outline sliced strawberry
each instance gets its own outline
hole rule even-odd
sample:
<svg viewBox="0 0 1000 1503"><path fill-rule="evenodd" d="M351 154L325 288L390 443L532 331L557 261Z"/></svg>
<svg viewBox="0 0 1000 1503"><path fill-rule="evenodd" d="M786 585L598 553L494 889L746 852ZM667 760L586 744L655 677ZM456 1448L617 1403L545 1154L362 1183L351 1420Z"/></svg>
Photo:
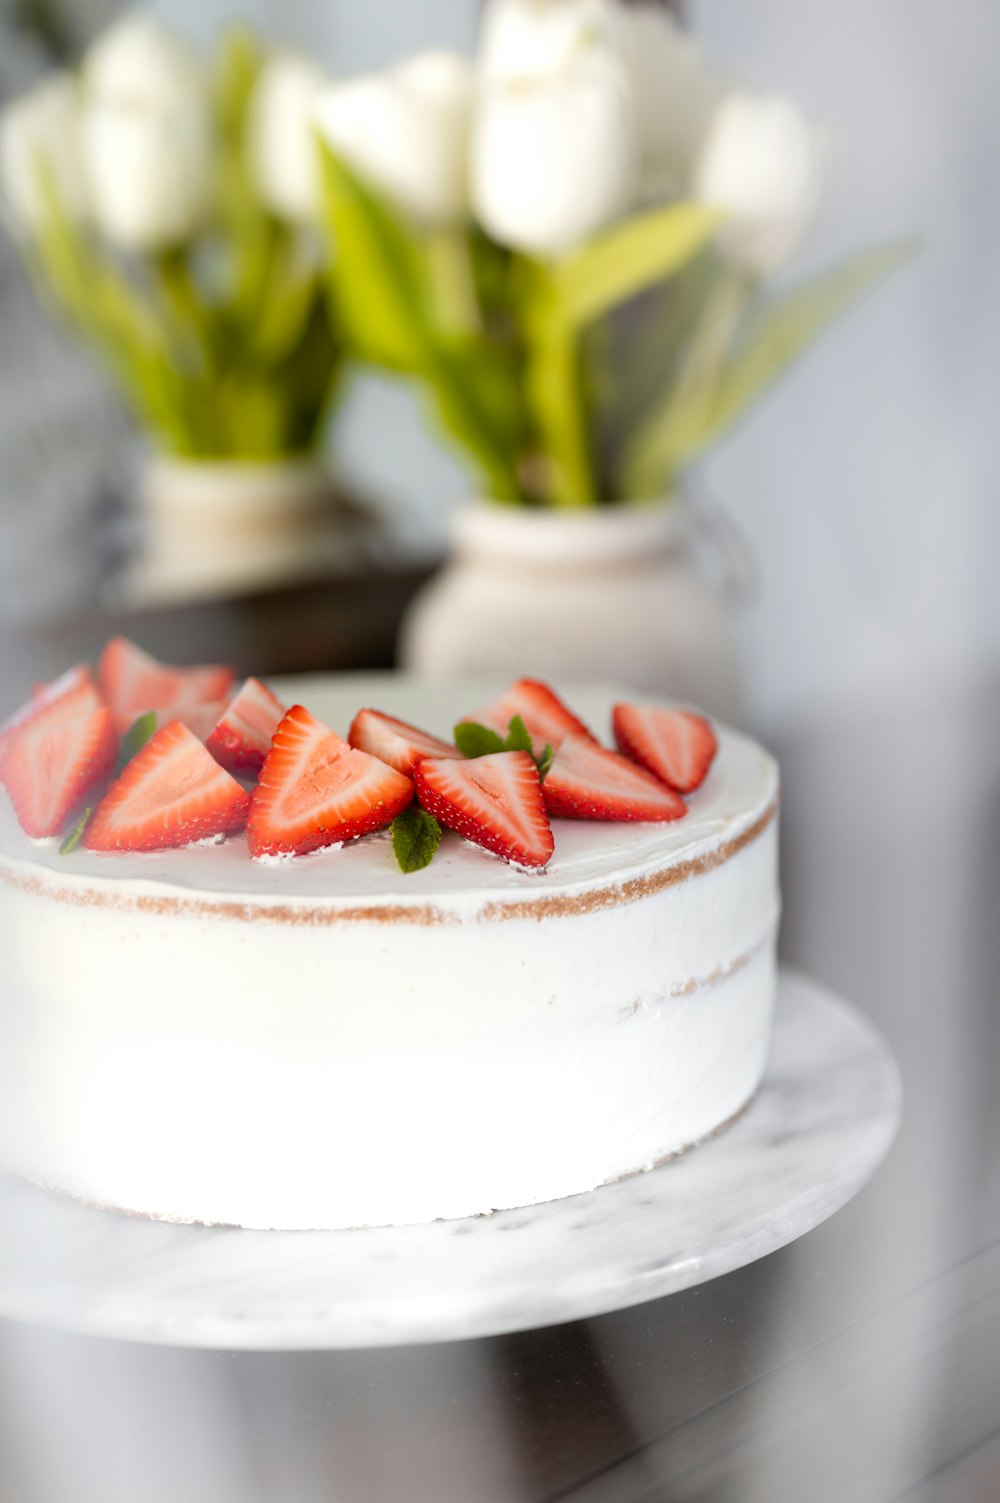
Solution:
<svg viewBox="0 0 1000 1503"><path fill-rule="evenodd" d="M485 725L505 736L514 716L520 716L532 738L535 754L539 755L547 743L557 749L564 737L570 734L596 741L589 729L545 683L535 679L522 677L489 705L479 711L462 717L463 721Z"/></svg>
<svg viewBox="0 0 1000 1503"><path fill-rule="evenodd" d="M426 757L459 759L463 755L456 747L410 724L373 709L364 708L355 716L348 733L349 744L378 758L404 775L411 776L418 761Z"/></svg>
<svg viewBox="0 0 1000 1503"><path fill-rule="evenodd" d="M149 713L155 714L157 725L161 727L175 720L180 722L203 742L209 736L225 709L225 700L201 703L179 698L171 705L163 708L135 709L114 712L115 724L120 736L124 737L137 720Z"/></svg>
<svg viewBox="0 0 1000 1503"><path fill-rule="evenodd" d="M41 719L54 720L66 719L81 712L101 708L103 702L87 666L80 663L50 683L34 686L31 698L0 726L0 779L4 757L4 748L13 733L29 723L38 723Z"/></svg>
<svg viewBox="0 0 1000 1503"><path fill-rule="evenodd" d="M192 667L173 667L162 664L124 637L115 637L107 643L101 656L98 673L101 692L115 711L140 713L150 709L174 709L178 702L194 703L225 699L232 687L235 675L230 667L221 665L203 665Z"/></svg>
<svg viewBox="0 0 1000 1503"><path fill-rule="evenodd" d="M623 753L679 793L691 793L703 782L717 751L717 741L713 728L707 719L691 711L616 704L612 716L613 732L618 746Z"/></svg>
<svg viewBox="0 0 1000 1503"><path fill-rule="evenodd" d="M248 840L251 856L301 854L375 831L391 822L412 800L413 786L409 779L371 755L355 749L301 706L293 706L280 722L253 793L248 824Z"/></svg>
<svg viewBox="0 0 1000 1503"><path fill-rule="evenodd" d="M234 697L220 714L206 736L206 746L220 763L232 771L258 773L270 749L275 732L287 709L263 683L249 676Z"/></svg>
<svg viewBox="0 0 1000 1503"><path fill-rule="evenodd" d="M418 798L423 808L452 830L518 866L534 869L545 867L553 854L554 844L537 767L527 751L493 753L470 760L425 759L418 762L414 774Z"/></svg>
<svg viewBox="0 0 1000 1503"><path fill-rule="evenodd" d="M578 819L620 821L670 821L681 817L688 811L684 801L658 779L620 755L579 737L567 736L557 752L543 782L544 801L551 815Z"/></svg>
<svg viewBox="0 0 1000 1503"><path fill-rule="evenodd" d="M40 838L55 835L90 788L109 773L115 761L118 740L111 711L104 707L84 710L64 718L49 714L36 717L9 736L4 759L4 778L18 822L29 835Z"/></svg>
<svg viewBox="0 0 1000 1503"><path fill-rule="evenodd" d="M181 846L240 828L245 822L250 798L242 787L220 766L193 733L176 720L158 729L147 743L132 758L96 808L86 828L82 843L92 851L153 851Z"/></svg>

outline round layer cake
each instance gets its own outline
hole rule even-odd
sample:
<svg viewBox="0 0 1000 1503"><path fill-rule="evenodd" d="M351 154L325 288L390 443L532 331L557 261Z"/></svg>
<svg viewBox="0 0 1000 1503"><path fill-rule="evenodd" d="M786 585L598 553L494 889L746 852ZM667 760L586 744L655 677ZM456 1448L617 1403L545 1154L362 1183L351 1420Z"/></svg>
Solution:
<svg viewBox="0 0 1000 1503"><path fill-rule="evenodd" d="M683 820L661 825L554 820L555 856L542 874L519 871L448 832L431 866L406 875L396 867L388 832L304 857L264 863L249 860L244 836L154 855L60 854L23 836L4 800L0 819L0 1167L96 1204L167 1219L267 1228L341 1228L458 1217L563 1197L650 1167L724 1127L753 1097L765 1065L775 988L778 775L774 760L749 738L721 728L718 756ZM433 684L388 675L274 681L275 691L343 734L358 707L370 704L447 737L454 722L502 686L480 682ZM587 689L567 696L574 709L603 737L614 695Z"/></svg>

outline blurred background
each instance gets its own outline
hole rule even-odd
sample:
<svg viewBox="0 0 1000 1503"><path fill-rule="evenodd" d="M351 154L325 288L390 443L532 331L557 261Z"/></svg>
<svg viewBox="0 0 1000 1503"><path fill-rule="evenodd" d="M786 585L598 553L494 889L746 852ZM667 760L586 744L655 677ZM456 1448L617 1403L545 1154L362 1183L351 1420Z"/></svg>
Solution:
<svg viewBox="0 0 1000 1503"><path fill-rule="evenodd" d="M998 360L994 247L1000 195L993 159L995 128L987 77L1000 20L985 0L961 0L946 9L924 0L804 8L776 0L690 4L686 18L713 65L762 89L788 93L831 133L833 156L823 208L793 267L795 277L853 250L912 234L920 247L915 257L827 334L774 393L695 467L693 485L732 521L742 538L734 615L747 713L760 728L848 704L926 695L944 683L991 671L1000 650L1000 620L992 577L1000 525L992 499L999 438L990 417ZM33 299L14 244L5 237L0 252L0 523L3 613L15 634L116 598L108 571L128 543L128 502L138 444L118 400L85 348L53 328ZM326 635L327 662L299 647L303 667L390 661L396 618L423 574L444 554L449 514L471 491L467 472L424 422L412 390L365 370L351 381L335 426L337 473L379 521L356 528L334 548L329 573L342 582L337 605L312 588L299 599L300 615ZM153 11L206 49L227 21L244 21L317 59L336 77L382 67L420 48L441 47L472 53L478 16L475 0L439 0L419 6L226 5L162 0ZM21 0L4 8L0 85L6 97L27 88L59 57L75 57L119 10L103 0ZM224 647L185 638L186 613L171 611L167 639L161 614L134 626L152 650L218 656ZM245 667L295 668L296 649L281 643ZM280 634L264 595L253 614L259 633ZM351 582L375 566L381 598ZM206 614L215 633L237 631Z"/></svg>
<svg viewBox="0 0 1000 1503"><path fill-rule="evenodd" d="M790 0L692 1L677 9L714 71L761 96L786 96L823 131L824 194L794 255L767 270L775 298L859 254L906 240L906 252L829 325L778 385L678 471L684 539L655 532L653 551L674 560L618 643L619 677L697 698L749 725L780 754L784 777L784 955L859 1001L886 1032L903 1066L909 1115L890 1167L848 1211L795 1247L700 1292L570 1329L415 1353L237 1357L135 1348L6 1325L0 1336L0 1497L19 1503L132 1500L517 1499L984 1499L1000 1496L996 1408L1000 1213L995 1114L996 893L1000 879L1000 598L994 578L1000 553L1000 337L998 114L994 79L1000 12L989 0L854 0L804 6ZM292 480L293 544L272 535L240 558L223 522L212 533L200 478L171 489L172 525L186 516L195 541L150 555L150 519L159 504L147 441L88 347L50 319L32 288L22 233L13 224L0 237L0 687L3 710L119 629L168 661L228 660L253 673L388 667L406 660L447 671L432 632L400 639L401 623L449 557L486 572L493 611L524 589L519 548L490 530L454 531L464 503L486 494L469 454L428 417L427 386L369 357L343 377L334 410L311 413L332 481ZM429 47L473 56L481 14L476 0L326 0L165 0L147 9L206 53L230 22L294 49L336 80L382 69ZM0 103L10 103L57 67L72 66L122 13L112 0L0 0ZM593 601L599 577L558 578L569 544L540 540L557 600ZM586 642L595 677L613 676L594 634ZM550 517L521 467L528 513ZM578 167L595 183L612 167L595 157ZM252 479L236 480L236 509L249 507ZM615 636L609 604L596 612L601 636Z"/></svg>

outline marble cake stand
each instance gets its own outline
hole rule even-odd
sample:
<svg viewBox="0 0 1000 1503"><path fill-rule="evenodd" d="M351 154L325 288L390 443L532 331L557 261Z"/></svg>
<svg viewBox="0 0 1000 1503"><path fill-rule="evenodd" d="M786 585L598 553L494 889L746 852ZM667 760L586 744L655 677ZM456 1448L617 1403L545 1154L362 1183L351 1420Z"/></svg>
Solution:
<svg viewBox="0 0 1000 1503"><path fill-rule="evenodd" d="M0 1315L109 1337L222 1349L332 1349L470 1338L567 1321L643 1302L711 1279L753 1261L802 1235L842 1207L870 1177L893 1141L901 1111L901 1088L892 1055L875 1031L857 1012L810 981L785 973L781 977L773 1052L765 1083L749 1109L723 1134L696 1150L643 1175L562 1201L465 1220L347 1232L259 1232L165 1224L97 1211L15 1180L0 1177Z"/></svg>

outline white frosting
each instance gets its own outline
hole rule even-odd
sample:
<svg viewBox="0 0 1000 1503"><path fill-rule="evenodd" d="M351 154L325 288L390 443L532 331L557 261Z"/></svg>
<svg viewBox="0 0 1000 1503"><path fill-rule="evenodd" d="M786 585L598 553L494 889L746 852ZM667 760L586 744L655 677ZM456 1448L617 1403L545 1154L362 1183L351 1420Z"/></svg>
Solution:
<svg viewBox="0 0 1000 1503"><path fill-rule="evenodd" d="M763 1070L774 984L774 936L778 909L775 823L757 828L777 794L776 766L753 742L726 730L716 763L683 821L660 826L555 821L556 855L545 874L521 873L449 834L429 869L400 874L385 833L292 862L250 862L243 838L154 855L119 857L37 850L4 817L0 834L0 973L8 983L0 1003L0 1159L15 1170L92 1200L158 1215L269 1227L341 1226L453 1216L566 1195L640 1168L703 1137L745 1104ZM363 703L384 709L438 734L502 685L423 685L386 677L274 683L284 702L300 701L341 733ZM606 734L611 696L593 690L567 696L596 732ZM648 878L649 893L615 891Z"/></svg>

